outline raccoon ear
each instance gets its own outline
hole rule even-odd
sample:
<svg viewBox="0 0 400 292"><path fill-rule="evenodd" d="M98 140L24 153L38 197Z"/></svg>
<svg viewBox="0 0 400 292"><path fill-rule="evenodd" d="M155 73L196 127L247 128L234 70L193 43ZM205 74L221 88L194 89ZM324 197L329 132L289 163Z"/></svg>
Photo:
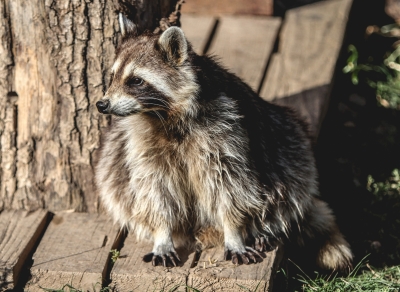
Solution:
<svg viewBox="0 0 400 292"><path fill-rule="evenodd" d="M166 54L168 60L178 65L182 64L186 60L188 56L188 44L183 32L180 28L174 26L167 29L160 37L158 42L161 48Z"/></svg>
<svg viewBox="0 0 400 292"><path fill-rule="evenodd" d="M138 35L138 32L137 25L136 25L122 14L123 13L119 13L119 24L122 36L123 37L125 37L129 35L134 37Z"/></svg>

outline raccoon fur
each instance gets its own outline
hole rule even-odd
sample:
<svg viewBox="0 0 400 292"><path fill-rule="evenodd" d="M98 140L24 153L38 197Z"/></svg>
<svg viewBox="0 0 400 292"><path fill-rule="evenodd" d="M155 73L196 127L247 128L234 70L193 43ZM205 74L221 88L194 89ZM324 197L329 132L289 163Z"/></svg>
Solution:
<svg viewBox="0 0 400 292"><path fill-rule="evenodd" d="M254 91L239 78L222 67L212 57L196 55L180 28L171 27L161 34L144 33L138 36L135 24L120 14L119 19L122 35L122 41L116 52L116 59L111 71L111 83L103 99L95 104L101 113L114 115L112 124L105 135L96 172L96 182L102 202L115 221L126 227L140 239L154 240L153 250L143 259L166 266L170 262L174 265L180 260L175 248L179 242L199 240L204 247L223 244L225 248L225 259L231 259L236 264L255 262L260 253L268 249L272 239L288 246L315 246L316 262L322 269L345 270L351 266L352 254L348 244L338 229L332 211L318 196L317 173L306 126L292 110L263 101Z"/></svg>

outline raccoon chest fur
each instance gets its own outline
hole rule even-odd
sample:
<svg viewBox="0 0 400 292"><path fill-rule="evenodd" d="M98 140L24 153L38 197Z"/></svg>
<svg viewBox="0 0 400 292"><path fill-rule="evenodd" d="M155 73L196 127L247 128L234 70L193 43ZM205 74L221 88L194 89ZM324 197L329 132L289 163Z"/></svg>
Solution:
<svg viewBox="0 0 400 292"><path fill-rule="evenodd" d="M240 117L230 112L226 120L212 121L205 119L199 121L181 141L167 139L163 127L156 129L150 120L139 115L117 120L106 140L98 168L108 170L98 172L97 180L101 186L101 194L115 220L135 231L139 237L147 237L158 224L167 224L176 232L187 232L202 228L213 227L221 230L228 219L233 224L246 220L249 214L255 214L262 205L256 179L250 168L247 150L248 148L246 134L240 126Z"/></svg>

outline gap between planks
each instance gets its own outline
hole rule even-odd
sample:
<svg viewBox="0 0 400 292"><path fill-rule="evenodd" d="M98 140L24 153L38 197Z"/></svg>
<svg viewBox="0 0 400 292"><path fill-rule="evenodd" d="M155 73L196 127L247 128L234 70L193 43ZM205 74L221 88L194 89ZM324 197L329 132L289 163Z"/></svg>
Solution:
<svg viewBox="0 0 400 292"><path fill-rule="evenodd" d="M17 287L23 275L22 274L24 265L29 261L29 257L36 246L47 225L49 214L46 210L38 210L34 212L30 212L23 210L11 210L9 211L3 211L0 215L0 290L13 289Z"/></svg>
<svg viewBox="0 0 400 292"><path fill-rule="evenodd" d="M241 78L256 91L260 88L264 77L266 68L275 45L277 36L282 22L281 18L271 17L243 16L222 16L215 18L210 16L188 15L182 15L182 29L198 54L206 53L211 55L215 55L220 62L232 72Z"/></svg>
<svg viewBox="0 0 400 292"><path fill-rule="evenodd" d="M307 5L287 11L280 35L278 52L273 54L260 95L263 99L294 108L303 116L310 125L313 136L317 138L322 120L328 104L334 79L334 75L343 42L349 15L353 0L328 0Z"/></svg>
<svg viewBox="0 0 400 292"><path fill-rule="evenodd" d="M94 214L80 213L60 212L55 215L49 225L40 243L33 256L33 264L31 268L31 278L23 291L43 291L42 288L57 289L61 289L64 285L68 284L77 289L95 291L100 291L107 278L108 266L111 256L110 251L120 239L118 235L118 229L111 221L108 216Z"/></svg>

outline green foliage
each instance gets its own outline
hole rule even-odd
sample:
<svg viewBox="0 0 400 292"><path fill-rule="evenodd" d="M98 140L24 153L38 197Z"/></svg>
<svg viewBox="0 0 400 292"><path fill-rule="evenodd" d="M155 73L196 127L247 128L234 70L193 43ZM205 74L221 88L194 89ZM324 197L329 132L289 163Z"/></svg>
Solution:
<svg viewBox="0 0 400 292"><path fill-rule="evenodd" d="M395 201L399 200L400 202L400 174L398 169L394 169L391 176L383 182L375 182L375 181L371 175L368 176L367 189L371 192L376 196L376 200L380 201L384 199L386 197L392 197Z"/></svg>
<svg viewBox="0 0 400 292"><path fill-rule="evenodd" d="M116 262L120 255L120 251L119 251L116 249L112 249L111 251L110 249L111 256L111 260L113 264Z"/></svg>
<svg viewBox="0 0 400 292"><path fill-rule="evenodd" d="M369 86L375 90L378 103L386 108L400 109L400 43L395 43L395 48L393 52L388 53L388 55L384 57L382 63L378 65L368 64L358 64L359 55L355 46L350 45L348 49L351 54L347 60L347 65L343 68L343 72L351 75L352 84L358 85L360 77L360 72L365 72L366 76L365 81ZM397 24L393 24L382 27L379 31L380 35L392 37L394 36L398 37L398 32L400 32L400 26Z"/></svg>
<svg viewBox="0 0 400 292"><path fill-rule="evenodd" d="M398 169L394 169L389 177L382 181L376 181L372 176L368 176L367 185L367 190L373 194L370 206L365 209L365 212L370 214L377 226L381 226L378 236L386 242L386 256L389 262L398 262L400 258L400 173Z"/></svg>

